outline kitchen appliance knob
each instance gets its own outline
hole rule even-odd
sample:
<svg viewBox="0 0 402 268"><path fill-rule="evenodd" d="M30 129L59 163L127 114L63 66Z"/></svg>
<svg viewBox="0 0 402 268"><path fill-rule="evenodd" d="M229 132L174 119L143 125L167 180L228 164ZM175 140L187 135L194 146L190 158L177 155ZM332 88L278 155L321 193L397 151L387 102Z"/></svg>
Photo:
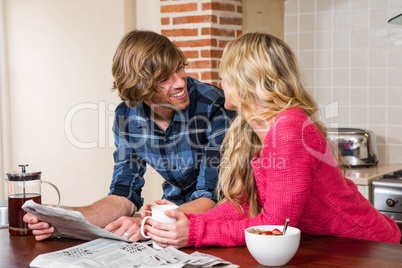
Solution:
<svg viewBox="0 0 402 268"><path fill-rule="evenodd" d="M386 201L387 206L392 207L394 206L396 202L392 199L390 198L389 197Z"/></svg>

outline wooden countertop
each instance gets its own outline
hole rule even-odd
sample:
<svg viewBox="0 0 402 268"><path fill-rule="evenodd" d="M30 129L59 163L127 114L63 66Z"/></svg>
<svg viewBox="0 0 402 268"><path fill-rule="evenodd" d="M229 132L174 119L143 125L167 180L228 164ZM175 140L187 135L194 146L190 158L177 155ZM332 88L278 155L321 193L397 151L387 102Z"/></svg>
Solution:
<svg viewBox="0 0 402 268"><path fill-rule="evenodd" d="M402 262L402 245L353 239L324 236L315 236L302 234L300 246L296 254L285 267L376 267L400 267ZM83 243L83 241L65 238L57 239L49 239L38 243L33 236L10 236L6 227L0 230L0 267L4 268L29 267L29 263L38 255L68 248ZM216 256L229 261L242 267L265 267L258 264L248 251L246 246L228 248L216 247L190 248L182 249L183 252L190 253L196 251Z"/></svg>
<svg viewBox="0 0 402 268"><path fill-rule="evenodd" d="M369 167L352 168L350 171L346 171L346 177L353 181L356 185L371 185L373 179L376 179L383 176L383 175L391 173L397 170L402 170L402 163L400 164L378 164L377 166Z"/></svg>

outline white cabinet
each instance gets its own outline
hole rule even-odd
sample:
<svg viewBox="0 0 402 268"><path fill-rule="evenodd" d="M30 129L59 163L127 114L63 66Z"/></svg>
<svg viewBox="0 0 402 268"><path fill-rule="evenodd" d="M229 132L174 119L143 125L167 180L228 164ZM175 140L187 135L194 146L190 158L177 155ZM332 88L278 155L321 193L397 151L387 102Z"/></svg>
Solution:
<svg viewBox="0 0 402 268"><path fill-rule="evenodd" d="M372 185L357 185L359 192L367 199L372 203L373 202L372 197Z"/></svg>

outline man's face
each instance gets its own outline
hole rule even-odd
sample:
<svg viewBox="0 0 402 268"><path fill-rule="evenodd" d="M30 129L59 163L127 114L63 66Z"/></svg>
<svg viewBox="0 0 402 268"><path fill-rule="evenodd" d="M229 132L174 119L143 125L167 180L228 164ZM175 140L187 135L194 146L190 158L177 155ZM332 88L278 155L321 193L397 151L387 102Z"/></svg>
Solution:
<svg viewBox="0 0 402 268"><path fill-rule="evenodd" d="M187 89L187 76L181 63L174 72L165 80L160 82L158 90L157 89L158 93L153 96L152 103L154 104L173 109L184 110L187 108L190 102Z"/></svg>

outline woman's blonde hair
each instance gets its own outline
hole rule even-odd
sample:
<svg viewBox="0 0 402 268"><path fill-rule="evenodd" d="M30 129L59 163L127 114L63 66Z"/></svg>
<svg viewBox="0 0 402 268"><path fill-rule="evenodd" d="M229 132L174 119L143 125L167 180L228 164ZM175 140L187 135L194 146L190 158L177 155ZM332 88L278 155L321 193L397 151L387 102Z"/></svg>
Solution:
<svg viewBox="0 0 402 268"><path fill-rule="evenodd" d="M300 107L312 120L324 136L327 137L326 129L319 119L318 106L314 100L305 89L301 81L301 76L296 57L286 43L273 35L261 33L248 33L228 43L225 48L219 70L220 77L225 80L231 102L250 120L265 120L273 119L284 110L294 107ZM249 161L263 148L258 136L239 112L228 131L222 144L223 155L219 173L219 180L217 190L218 197L220 202L232 202L242 211L241 203L249 201L249 217L255 216L262 210L257 200L256 185L252 167ZM257 110L256 105L265 108Z"/></svg>

